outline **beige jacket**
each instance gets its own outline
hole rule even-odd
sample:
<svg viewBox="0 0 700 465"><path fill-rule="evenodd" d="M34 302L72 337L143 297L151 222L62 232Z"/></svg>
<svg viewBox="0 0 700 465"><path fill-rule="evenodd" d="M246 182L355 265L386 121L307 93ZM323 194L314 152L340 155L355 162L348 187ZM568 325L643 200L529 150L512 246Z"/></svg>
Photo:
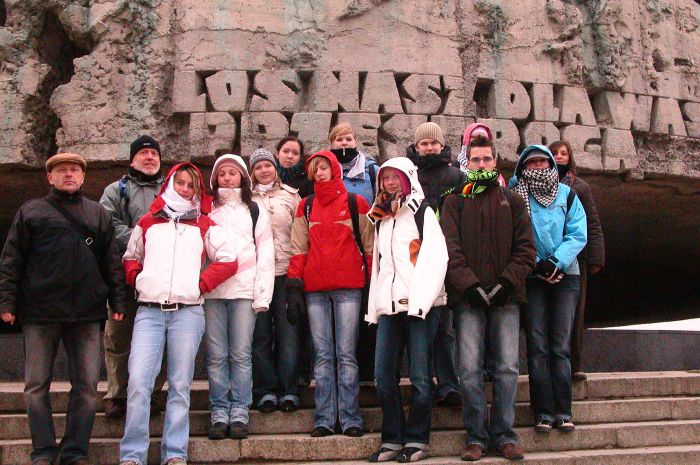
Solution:
<svg viewBox="0 0 700 465"><path fill-rule="evenodd" d="M278 181L274 187L269 191L265 192L260 191L257 185L253 188L253 200L266 210L270 219L274 245L275 255L275 276L286 275L291 255L291 233L293 220L300 201L300 197L297 192L298 190Z"/></svg>

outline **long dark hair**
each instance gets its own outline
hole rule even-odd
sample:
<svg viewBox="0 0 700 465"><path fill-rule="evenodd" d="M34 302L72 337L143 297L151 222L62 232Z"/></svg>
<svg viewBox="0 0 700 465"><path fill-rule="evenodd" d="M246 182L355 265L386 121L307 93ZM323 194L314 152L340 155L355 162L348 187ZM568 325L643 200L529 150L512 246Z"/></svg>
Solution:
<svg viewBox="0 0 700 465"><path fill-rule="evenodd" d="M250 209L252 209L252 193L251 182L248 176L245 176L243 172L241 172L241 183L240 187L241 191L241 201ZM213 191L211 194L213 198L213 204L218 207L224 204L223 203L220 198L218 190L218 178L217 173L212 173L213 185ZM239 169L237 165L236 169Z"/></svg>
<svg viewBox="0 0 700 465"><path fill-rule="evenodd" d="M288 142L292 141L298 143L300 150L300 160L304 161L304 145L302 141L298 138L294 136L288 136L281 139L276 146L275 155L277 156L282 147Z"/></svg>

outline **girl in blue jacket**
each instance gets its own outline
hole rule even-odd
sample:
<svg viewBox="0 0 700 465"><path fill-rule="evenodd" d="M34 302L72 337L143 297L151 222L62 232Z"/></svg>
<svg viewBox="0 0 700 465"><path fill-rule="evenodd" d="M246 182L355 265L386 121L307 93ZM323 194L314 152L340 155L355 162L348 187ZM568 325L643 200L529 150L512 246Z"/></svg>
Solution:
<svg viewBox="0 0 700 465"><path fill-rule="evenodd" d="M516 165L514 176L509 183L520 196L525 200L533 227L533 233L537 254L537 264L526 284L527 304L526 321L526 333L530 396L536 431L546 433L554 428L565 433L575 430L571 414L572 396L571 365L570 345L575 312L579 291L579 266L576 258L585 245L587 238L586 216L582 204L570 187L560 183L554 158L546 146L534 145L526 148L521 154Z"/></svg>

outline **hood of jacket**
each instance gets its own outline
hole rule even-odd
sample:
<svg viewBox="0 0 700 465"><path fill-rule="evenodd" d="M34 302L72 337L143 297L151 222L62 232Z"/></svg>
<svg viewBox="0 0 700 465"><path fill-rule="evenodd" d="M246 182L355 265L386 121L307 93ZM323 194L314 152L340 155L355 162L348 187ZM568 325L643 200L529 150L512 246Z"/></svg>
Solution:
<svg viewBox="0 0 700 465"><path fill-rule="evenodd" d="M514 178L519 179L521 174L524 169L524 165L522 162L526 157L530 153L534 151L538 151L542 152L548 156L552 167L556 167L556 163L554 157L551 152L546 146L542 145L530 145L523 150L518 159L515 166L514 173Z"/></svg>
<svg viewBox="0 0 700 465"><path fill-rule="evenodd" d="M207 194L203 179L202 173L195 165L190 162L183 162L172 167L165 178L158 195L151 205L149 211L154 214L162 210L166 203L165 202L162 196L169 184L170 179L181 167L188 166L192 168L198 173L200 181L200 189L202 193L200 203L200 213L205 215L211 212L213 198Z"/></svg>
<svg viewBox="0 0 700 465"><path fill-rule="evenodd" d="M376 183L376 192L380 192L381 184L382 170L386 168L391 168L399 170L406 175L411 185L411 192L406 195L405 205L415 205L416 209L421 204L425 197L422 187L418 179L418 172L417 168L411 160L405 157L396 157L388 160L380 166L377 176Z"/></svg>
<svg viewBox="0 0 700 465"><path fill-rule="evenodd" d="M445 145L439 155L430 155L427 157L432 157L439 158L442 163L439 165L447 164L451 163L452 156L451 149L449 145ZM421 157L416 149L415 144L410 144L406 149L406 157L409 158L418 168L420 158L428 158L426 157Z"/></svg>
<svg viewBox="0 0 700 465"><path fill-rule="evenodd" d="M313 154L306 160L305 167L306 172L309 172L309 163L316 158L321 157L325 158L331 163L331 180L324 182L314 182L314 192L316 196L321 203L326 203L330 201L340 194L348 192L343 182L342 166L332 152L323 150L325 151L319 151Z"/></svg>
<svg viewBox="0 0 700 465"><path fill-rule="evenodd" d="M478 128L484 128L488 135L488 140L493 140L493 135L491 130L486 124L480 123L473 123L468 125L463 134L462 141L462 145L468 146L473 131Z"/></svg>

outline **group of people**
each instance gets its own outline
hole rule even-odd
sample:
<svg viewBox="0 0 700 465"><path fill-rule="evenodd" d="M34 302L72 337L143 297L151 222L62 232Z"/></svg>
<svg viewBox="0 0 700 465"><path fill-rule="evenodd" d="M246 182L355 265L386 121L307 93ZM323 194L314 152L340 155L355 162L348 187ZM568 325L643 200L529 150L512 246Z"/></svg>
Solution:
<svg viewBox="0 0 700 465"><path fill-rule="evenodd" d="M454 162L440 127L432 121L420 125L406 153L381 164L360 150L353 127L343 122L329 132L328 149L306 156L302 140L289 135L278 142L275 153L261 148L246 156L227 154L217 157L208 182L192 162L178 163L163 177L159 142L142 135L131 144L129 172L106 188L99 204L81 195L87 164L78 154L57 154L45 162L51 193L22 205L15 218L0 258L0 316L5 323L22 322L26 346L25 393L33 447L32 464L85 464L95 415L100 367L100 324L109 312L104 334L108 389L104 399L107 418L127 418L120 446L120 465L144 465L147 461L150 416L163 408L162 387L168 381L161 449L161 464L187 464L190 394L198 348L203 337L206 343L212 440L248 437L249 410L293 412L299 407L300 375L315 378L313 438L339 433L356 438L364 433L359 401L360 383L375 380L383 415L381 445L368 461L414 462L427 457L433 404L462 407L468 438L461 459L474 462L490 451L512 460L523 459L523 449L514 430L520 315L524 315L531 402L536 432L572 431L572 379L586 378L580 365L586 277L605 265L602 231L590 189L576 174L571 146L562 140L549 146L534 145L524 149L507 184L497 169L498 156L489 127L476 122L465 129L460 154ZM56 445L48 393L54 359L61 339L67 352L71 390L64 439ZM404 351L413 392L407 416L404 412L399 381ZM485 392L485 378L493 381L493 405L489 416Z"/></svg>

